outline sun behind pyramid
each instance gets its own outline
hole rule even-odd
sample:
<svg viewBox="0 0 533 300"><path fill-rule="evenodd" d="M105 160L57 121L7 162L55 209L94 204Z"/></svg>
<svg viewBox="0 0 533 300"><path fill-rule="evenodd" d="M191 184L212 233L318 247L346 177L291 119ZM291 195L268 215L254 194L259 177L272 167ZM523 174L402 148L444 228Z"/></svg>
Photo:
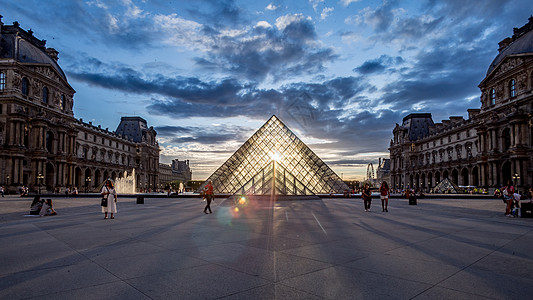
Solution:
<svg viewBox="0 0 533 300"><path fill-rule="evenodd" d="M202 190L209 180L213 181L214 193L221 194L286 195L310 195L334 193L341 193L349 188L335 172L331 169L279 119L274 115L258 130L220 167L216 170L198 190Z"/></svg>

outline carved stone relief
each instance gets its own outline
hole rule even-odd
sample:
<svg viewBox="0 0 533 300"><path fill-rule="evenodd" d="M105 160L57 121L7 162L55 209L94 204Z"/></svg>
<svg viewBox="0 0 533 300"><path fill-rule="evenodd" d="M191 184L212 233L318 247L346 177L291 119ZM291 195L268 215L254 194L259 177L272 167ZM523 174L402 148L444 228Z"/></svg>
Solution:
<svg viewBox="0 0 533 300"><path fill-rule="evenodd" d="M527 88L527 80L528 78L527 73L524 72L519 75L518 76L518 90L521 91L525 91Z"/></svg>
<svg viewBox="0 0 533 300"><path fill-rule="evenodd" d="M523 63L523 59L519 58L512 58L514 59L509 59L505 61L505 62L501 64L496 73L496 75L499 75Z"/></svg>
<svg viewBox="0 0 533 300"><path fill-rule="evenodd" d="M40 89L40 83L35 80L34 79L31 83L32 89L32 91L35 96L39 96L41 92Z"/></svg>
<svg viewBox="0 0 533 300"><path fill-rule="evenodd" d="M498 99L501 99L502 98L504 93L503 92L503 86L499 85L500 86L497 86L495 90L496 90L496 95Z"/></svg>
<svg viewBox="0 0 533 300"><path fill-rule="evenodd" d="M19 73L18 72L14 72L13 74L12 83L13 88L19 91L21 90L21 85L22 79Z"/></svg>

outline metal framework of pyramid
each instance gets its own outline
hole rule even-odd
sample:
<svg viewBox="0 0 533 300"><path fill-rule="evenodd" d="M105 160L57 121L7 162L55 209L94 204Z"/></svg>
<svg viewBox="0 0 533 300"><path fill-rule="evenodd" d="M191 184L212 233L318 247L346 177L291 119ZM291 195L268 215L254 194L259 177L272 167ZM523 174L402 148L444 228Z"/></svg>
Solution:
<svg viewBox="0 0 533 300"><path fill-rule="evenodd" d="M274 115L259 129L220 167L219 167L197 191L202 191L208 181L212 181L215 193L221 194L276 195L310 195L334 193L342 193L349 188L334 171L333 171L282 122Z"/></svg>
<svg viewBox="0 0 533 300"><path fill-rule="evenodd" d="M444 178L440 183L435 186L432 190L433 193L451 193L455 194L457 193L461 193L461 189L449 179L448 178Z"/></svg>

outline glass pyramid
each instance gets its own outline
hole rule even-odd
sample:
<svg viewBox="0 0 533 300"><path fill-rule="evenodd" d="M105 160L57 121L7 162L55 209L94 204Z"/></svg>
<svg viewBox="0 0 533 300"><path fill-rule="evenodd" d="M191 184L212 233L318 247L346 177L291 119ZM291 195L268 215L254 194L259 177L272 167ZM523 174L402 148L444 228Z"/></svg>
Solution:
<svg viewBox="0 0 533 300"><path fill-rule="evenodd" d="M451 193L455 194L457 193L461 193L461 189L455 184L447 178L445 178L433 188L431 192L434 193Z"/></svg>
<svg viewBox="0 0 533 300"><path fill-rule="evenodd" d="M220 167L219 167L197 191L202 191L208 181L212 181L215 193L224 194L279 195L310 195L336 193L342 193L349 188L337 175L282 122L274 115L258 130Z"/></svg>

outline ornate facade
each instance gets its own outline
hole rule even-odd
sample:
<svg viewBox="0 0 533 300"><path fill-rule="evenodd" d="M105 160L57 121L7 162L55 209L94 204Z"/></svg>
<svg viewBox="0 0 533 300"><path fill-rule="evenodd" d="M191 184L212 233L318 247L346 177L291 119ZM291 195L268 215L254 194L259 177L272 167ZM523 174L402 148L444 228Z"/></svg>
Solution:
<svg viewBox="0 0 533 300"><path fill-rule="evenodd" d="M0 184L6 185L12 192L21 186L28 186L31 190L46 189L51 191L68 187L76 187L81 190L95 191L107 177L119 178L135 169L138 188L156 187L158 182L159 150L155 129L147 128L146 121L138 117L123 117L116 132L74 118L73 105L75 91L70 85L64 73L57 63L59 53L54 49L45 47L46 41L37 39L31 30L27 31L19 27L17 21L12 25L3 25L0 15Z"/></svg>
<svg viewBox="0 0 533 300"><path fill-rule="evenodd" d="M192 180L192 172L190 168L189 160L187 160L179 161L178 159L174 159L171 164L173 175L174 173L177 179L177 180L182 181L186 185L188 181Z"/></svg>
<svg viewBox="0 0 533 300"><path fill-rule="evenodd" d="M391 172L391 179L393 188L418 188L428 190L435 186L442 178L449 178L452 182L461 186L472 186L488 188L497 188L511 180L522 191L533 184L533 16L527 24L520 28L515 28L513 36L499 43L499 53L489 67L486 76L479 85L481 92L481 109L468 109L468 120L455 116L434 125L431 114L410 114L403 119L402 125L396 124L390 146Z"/></svg>
<svg viewBox="0 0 533 300"><path fill-rule="evenodd" d="M189 160L180 161L175 158L170 165L159 163L159 180L161 188L171 182L175 181L179 181L186 185L192 178L192 172L189 165Z"/></svg>

